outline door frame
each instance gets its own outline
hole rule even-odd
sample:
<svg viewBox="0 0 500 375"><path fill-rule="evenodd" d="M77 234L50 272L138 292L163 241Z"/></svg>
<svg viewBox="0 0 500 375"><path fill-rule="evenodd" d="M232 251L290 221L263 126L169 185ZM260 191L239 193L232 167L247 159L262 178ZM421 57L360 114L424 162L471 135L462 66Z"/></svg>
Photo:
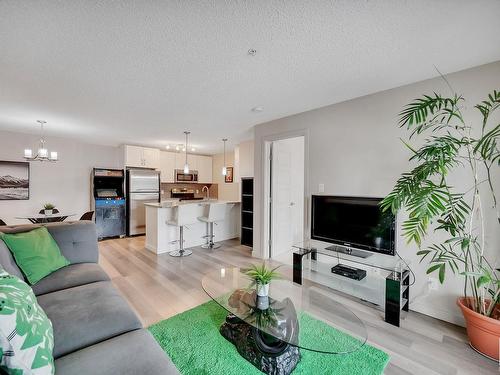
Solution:
<svg viewBox="0 0 500 375"><path fill-rule="evenodd" d="M271 223L270 195L271 193L271 148L272 142L291 138L304 137L304 206L303 210L304 214L304 236L307 237L310 230L310 195L309 172L309 129L299 129L301 130L289 131L270 135L263 138L264 150L264 157L262 161L263 179L263 200L264 204L263 211L263 217L261 231L263 239L262 259L270 259L271 253L270 239Z"/></svg>

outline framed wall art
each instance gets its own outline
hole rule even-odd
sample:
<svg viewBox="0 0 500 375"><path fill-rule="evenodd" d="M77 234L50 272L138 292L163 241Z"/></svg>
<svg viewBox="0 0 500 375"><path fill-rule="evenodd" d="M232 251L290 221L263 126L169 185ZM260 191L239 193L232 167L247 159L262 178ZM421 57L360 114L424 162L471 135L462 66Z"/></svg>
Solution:
<svg viewBox="0 0 500 375"><path fill-rule="evenodd" d="M0 161L0 200L29 200L29 190L30 170L30 166L28 162Z"/></svg>

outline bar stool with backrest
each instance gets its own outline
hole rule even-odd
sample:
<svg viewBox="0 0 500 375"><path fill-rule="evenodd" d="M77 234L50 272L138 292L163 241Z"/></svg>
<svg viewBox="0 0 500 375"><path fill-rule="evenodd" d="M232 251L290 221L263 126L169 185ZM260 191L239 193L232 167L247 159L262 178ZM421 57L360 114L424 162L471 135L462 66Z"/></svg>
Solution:
<svg viewBox="0 0 500 375"><path fill-rule="evenodd" d="M217 222L224 221L226 214L226 203L211 203L207 205L208 207L207 215L198 218L198 220L206 223L207 227L207 234L205 237L207 240L205 244L200 247L210 249L217 249L222 245L214 243L213 239L215 238L214 231L214 225Z"/></svg>
<svg viewBox="0 0 500 375"><path fill-rule="evenodd" d="M178 257L182 257L191 255L192 251L184 249L184 227L197 222L197 214L198 204L179 204L174 211L174 216L172 220L168 220L167 225L179 227L179 241L174 241L172 243L179 242L179 250L175 250L168 253L171 256Z"/></svg>

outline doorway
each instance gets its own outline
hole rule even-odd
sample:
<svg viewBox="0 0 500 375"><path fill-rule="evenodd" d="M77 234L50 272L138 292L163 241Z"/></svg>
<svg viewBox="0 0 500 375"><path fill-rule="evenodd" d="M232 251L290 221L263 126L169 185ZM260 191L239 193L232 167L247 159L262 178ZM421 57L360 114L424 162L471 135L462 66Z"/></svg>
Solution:
<svg viewBox="0 0 500 375"><path fill-rule="evenodd" d="M304 240L305 214L305 136L300 136L271 141L269 145L269 184L269 226L268 230L269 242L269 257L285 263L292 264L292 245Z"/></svg>

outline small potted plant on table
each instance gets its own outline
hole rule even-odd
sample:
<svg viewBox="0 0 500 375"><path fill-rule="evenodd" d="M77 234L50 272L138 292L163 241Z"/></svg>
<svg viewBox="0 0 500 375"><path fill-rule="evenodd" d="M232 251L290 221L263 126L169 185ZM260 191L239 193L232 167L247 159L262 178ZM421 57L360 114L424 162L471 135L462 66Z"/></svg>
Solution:
<svg viewBox="0 0 500 375"><path fill-rule="evenodd" d="M256 292L259 297L267 297L269 294L269 285L271 281L275 279L280 278L280 274L276 271L279 267L279 266L272 269L267 268L264 263L261 265L252 265L250 269L245 272L246 275L252 279L253 283L252 283L256 288Z"/></svg>
<svg viewBox="0 0 500 375"><path fill-rule="evenodd" d="M54 211L55 207L54 205L50 203L46 203L44 206L44 214L48 216L53 214L53 209Z"/></svg>

